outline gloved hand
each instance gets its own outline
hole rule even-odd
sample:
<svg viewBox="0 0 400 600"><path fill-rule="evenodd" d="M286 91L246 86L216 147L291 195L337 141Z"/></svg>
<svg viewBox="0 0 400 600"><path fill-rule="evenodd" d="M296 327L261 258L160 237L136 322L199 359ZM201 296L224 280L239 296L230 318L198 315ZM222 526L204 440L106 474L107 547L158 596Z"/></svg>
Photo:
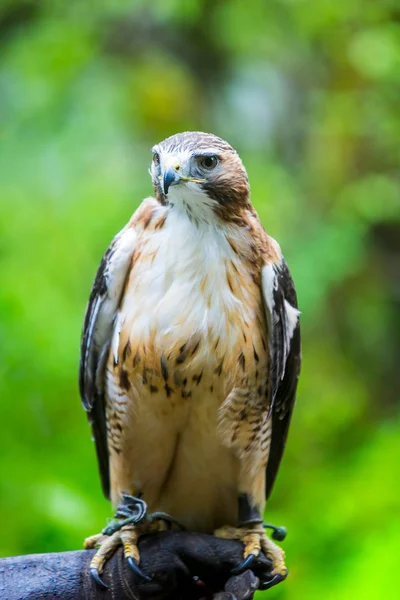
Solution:
<svg viewBox="0 0 400 600"><path fill-rule="evenodd" d="M94 550L22 556L0 559L0 597L9 600L72 600L84 600L88 598L106 600L250 600L259 585L265 588L270 577L271 563L264 555L260 555L252 568L239 575L232 576L230 571L241 563L243 556L243 545L239 542L220 539L215 536L195 533L167 531L144 536L140 539L141 569L153 578L148 583L131 571L120 549L106 564L102 577L109 589L100 588L90 575L89 566Z"/></svg>
<svg viewBox="0 0 400 600"><path fill-rule="evenodd" d="M169 600L205 598L213 598L217 600L250 600L261 582L270 579L271 563L263 554L259 556L253 571L246 571L240 575L232 576L231 572L243 559L243 545L238 542L219 539L214 536L189 532L163 532L142 537L139 543L139 548L141 555L141 567L146 574L150 574L153 578L151 582L146 582L137 578L125 565L122 553L118 553L114 563L109 566L103 578L106 583L111 566L111 576L114 582L119 577L129 584L138 600L149 600L158 599Z"/></svg>

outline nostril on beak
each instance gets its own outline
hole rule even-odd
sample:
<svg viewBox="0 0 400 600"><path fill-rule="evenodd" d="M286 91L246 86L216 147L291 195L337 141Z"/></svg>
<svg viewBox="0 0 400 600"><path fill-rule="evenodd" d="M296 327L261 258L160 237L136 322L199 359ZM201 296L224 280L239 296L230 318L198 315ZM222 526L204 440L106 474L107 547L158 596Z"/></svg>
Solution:
<svg viewBox="0 0 400 600"><path fill-rule="evenodd" d="M175 167L170 167L165 170L163 175L162 184L164 194L167 195L169 189L171 185L175 185L179 183L182 179L178 172L178 169ZM178 167L179 169L179 164Z"/></svg>

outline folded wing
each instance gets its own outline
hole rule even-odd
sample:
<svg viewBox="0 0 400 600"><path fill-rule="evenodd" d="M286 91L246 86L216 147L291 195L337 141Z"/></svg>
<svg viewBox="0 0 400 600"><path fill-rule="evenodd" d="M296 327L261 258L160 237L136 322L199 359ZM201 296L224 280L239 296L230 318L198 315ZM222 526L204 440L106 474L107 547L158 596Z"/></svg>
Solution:
<svg viewBox="0 0 400 600"><path fill-rule="evenodd" d="M270 451L266 471L266 498L270 495L284 451L293 408L295 402L296 390L300 371L301 357L299 315L296 292L290 272L284 259L281 254L276 261L266 262L262 270L261 283L265 306L268 326L270 363L268 393L269 409L272 419L272 434Z"/></svg>
<svg viewBox="0 0 400 600"><path fill-rule="evenodd" d="M104 255L94 281L85 315L81 343L79 385L82 402L88 414L88 418L92 428L97 454L104 494L109 498L109 458L107 442L107 427L105 411L105 370L111 343L115 320L124 290L126 280L129 273L136 242L136 234L130 223L116 236Z"/></svg>

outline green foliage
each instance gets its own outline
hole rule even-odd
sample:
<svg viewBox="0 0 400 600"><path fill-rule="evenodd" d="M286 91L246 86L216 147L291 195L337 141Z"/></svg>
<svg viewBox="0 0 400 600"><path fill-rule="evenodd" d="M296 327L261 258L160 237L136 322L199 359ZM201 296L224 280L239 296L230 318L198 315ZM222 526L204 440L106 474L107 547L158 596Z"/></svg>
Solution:
<svg viewBox="0 0 400 600"><path fill-rule="evenodd" d="M396 0L355 2L283 0L213 3L209 1L158 2L103 0L96 3L8 0L0 6L1 53L0 58L0 398L0 506L2 517L1 555L80 548L83 537L100 529L111 511L102 497L93 447L77 390L79 339L86 299L102 252L151 187L147 172L151 145L170 134L187 128L214 131L237 146L249 171L253 201L268 231L280 241L297 284L302 312L304 368L286 456L267 512L269 521L287 525L290 533L284 544L291 573L287 582L264 596L288 600L394 598L398 586L393 577L400 538L399 479L400 450L398 392L399 319L400 185L398 180L400 116L398 109L400 30Z"/></svg>

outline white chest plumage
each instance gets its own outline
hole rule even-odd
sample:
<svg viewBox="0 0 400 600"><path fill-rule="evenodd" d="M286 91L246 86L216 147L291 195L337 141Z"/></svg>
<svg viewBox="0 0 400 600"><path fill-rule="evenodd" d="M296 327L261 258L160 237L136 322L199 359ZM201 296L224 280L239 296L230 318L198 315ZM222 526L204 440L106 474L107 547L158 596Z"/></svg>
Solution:
<svg viewBox="0 0 400 600"><path fill-rule="evenodd" d="M137 252L138 260L134 263L121 312L130 329L130 337L144 344L152 340L159 350L167 351L196 333L205 338L220 338L221 342L232 344L238 332L232 323L231 314L235 312L248 322L254 319L254 305L243 301L244 287L239 298L230 288L227 279L227 264L235 272L237 281L243 278L245 283L248 276L245 267L231 248L223 229L204 223L195 224L183 211L171 210L162 228L142 234Z"/></svg>

